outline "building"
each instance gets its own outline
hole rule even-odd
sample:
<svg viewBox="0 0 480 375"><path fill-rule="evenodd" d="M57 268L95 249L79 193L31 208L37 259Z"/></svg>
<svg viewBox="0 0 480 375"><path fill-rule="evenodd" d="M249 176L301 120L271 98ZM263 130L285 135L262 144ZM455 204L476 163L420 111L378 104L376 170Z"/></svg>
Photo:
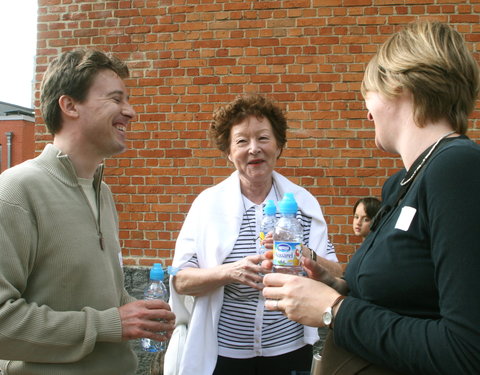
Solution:
<svg viewBox="0 0 480 375"><path fill-rule="evenodd" d="M35 118L33 109L0 101L0 171L2 172L6 169L12 166L34 157L35 141Z"/></svg>

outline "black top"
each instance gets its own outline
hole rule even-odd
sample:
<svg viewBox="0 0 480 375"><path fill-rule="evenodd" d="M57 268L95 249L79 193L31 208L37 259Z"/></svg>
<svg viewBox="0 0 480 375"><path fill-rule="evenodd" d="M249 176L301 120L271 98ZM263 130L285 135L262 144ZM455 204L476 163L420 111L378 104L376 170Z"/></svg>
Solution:
<svg viewBox="0 0 480 375"><path fill-rule="evenodd" d="M480 374L480 146L465 137L460 137L447 143L434 153L412 184L402 200L385 215L375 230L371 232L349 263L345 275L351 295L345 299L336 317L334 333L335 341L338 345L370 361L406 374ZM400 187L400 182L407 172L403 170L393 176L385 183L382 193L383 204L394 206Z"/></svg>

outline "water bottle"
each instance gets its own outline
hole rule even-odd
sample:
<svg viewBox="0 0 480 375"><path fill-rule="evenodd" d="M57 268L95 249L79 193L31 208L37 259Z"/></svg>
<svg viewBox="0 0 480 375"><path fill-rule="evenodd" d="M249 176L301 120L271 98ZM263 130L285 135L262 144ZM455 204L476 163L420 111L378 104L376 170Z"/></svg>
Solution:
<svg viewBox="0 0 480 375"><path fill-rule="evenodd" d="M150 276L149 283L144 293L144 299L147 300L160 299L168 302L168 292L166 287L163 282L164 276L164 272L161 263L155 263L150 271ZM166 342L161 342L157 341L147 338L141 338L141 345L144 351L151 352L162 352L166 350Z"/></svg>
<svg viewBox="0 0 480 375"><path fill-rule="evenodd" d="M279 272L300 275L306 275L300 264L300 260L302 252L303 232L302 226L296 217L298 207L296 202L292 193L285 193L283 199L278 203L279 211L281 215L276 224L273 235L274 246L273 251L273 272Z"/></svg>
<svg viewBox="0 0 480 375"><path fill-rule="evenodd" d="M259 237L262 242L264 240L268 233L273 232L277 221L276 216L276 208L275 204L273 200L268 200L264 208L264 214L260 226L260 230ZM264 254L266 250L265 246L261 244L259 250L259 254Z"/></svg>

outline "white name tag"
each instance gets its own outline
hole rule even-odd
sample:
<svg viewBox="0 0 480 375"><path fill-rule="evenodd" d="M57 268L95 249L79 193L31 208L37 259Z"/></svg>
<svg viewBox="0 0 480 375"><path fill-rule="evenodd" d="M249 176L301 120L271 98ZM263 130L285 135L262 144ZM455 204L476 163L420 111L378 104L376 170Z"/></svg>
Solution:
<svg viewBox="0 0 480 375"><path fill-rule="evenodd" d="M412 207L406 206L404 207L403 207L399 217L396 223L395 228L401 230L406 231L408 230L415 215L417 210Z"/></svg>

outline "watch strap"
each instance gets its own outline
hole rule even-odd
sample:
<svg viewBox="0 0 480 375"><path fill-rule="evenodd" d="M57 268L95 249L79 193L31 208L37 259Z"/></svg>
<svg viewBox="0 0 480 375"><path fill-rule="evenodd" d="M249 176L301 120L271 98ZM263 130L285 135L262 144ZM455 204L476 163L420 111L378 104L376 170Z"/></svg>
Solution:
<svg viewBox="0 0 480 375"><path fill-rule="evenodd" d="M330 323L328 326L328 328L332 329L333 327L334 320L335 318L334 309L340 302L346 298L346 296L342 295L341 295L337 297L333 303L330 308L331 310L332 318Z"/></svg>

